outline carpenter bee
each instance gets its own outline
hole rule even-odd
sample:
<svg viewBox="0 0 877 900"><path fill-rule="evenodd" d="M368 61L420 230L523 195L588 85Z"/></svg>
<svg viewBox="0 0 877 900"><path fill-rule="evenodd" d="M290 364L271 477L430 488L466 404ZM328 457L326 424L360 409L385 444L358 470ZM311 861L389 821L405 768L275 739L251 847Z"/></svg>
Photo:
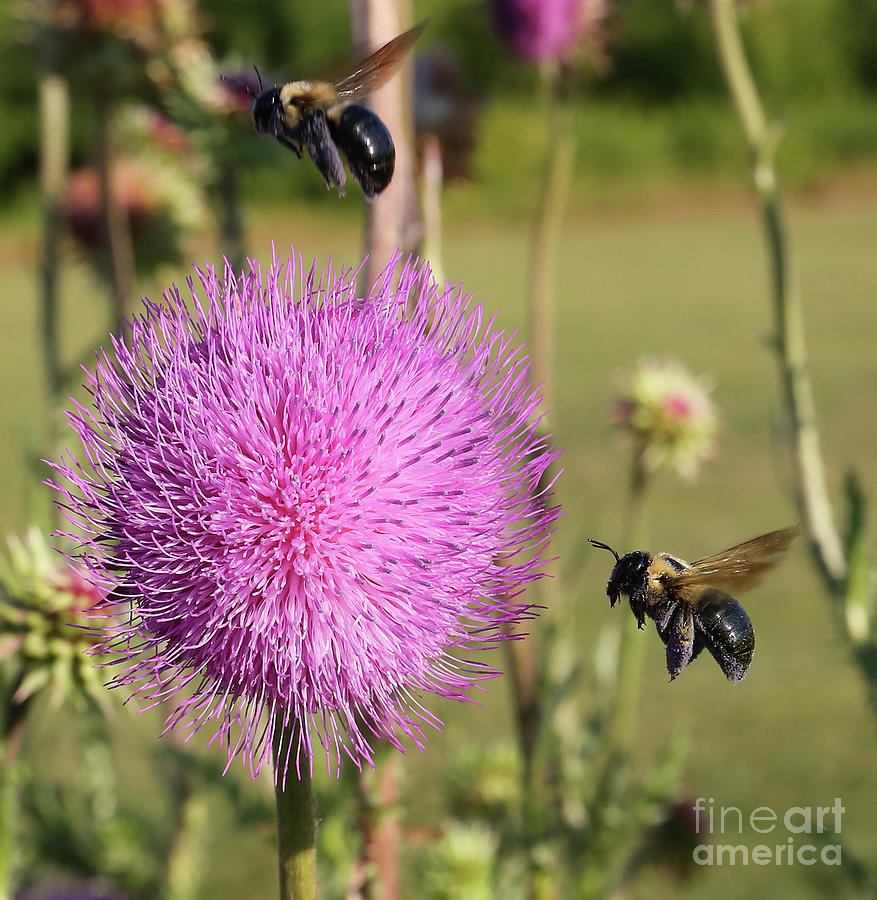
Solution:
<svg viewBox="0 0 877 900"><path fill-rule="evenodd" d="M304 147L324 178L328 188L336 187L343 196L346 177L341 158L342 154L352 174L369 200L387 187L393 175L395 163L395 147L390 133L377 115L352 101L378 88L395 73L425 27L425 22L394 38L336 81L294 81L262 91L253 103L252 114L257 132L271 135L300 158Z"/></svg>
<svg viewBox="0 0 877 900"><path fill-rule="evenodd" d="M613 607L621 595L627 596L639 628L643 628L646 614L655 621L658 633L666 647L667 667L672 680L706 647L729 680L736 683L744 678L751 664L755 646L755 634L749 617L742 605L724 589L739 592L753 587L781 558L799 531L796 527L768 533L692 563L666 553L653 555L645 551L633 551L621 557L609 545L590 539L594 546L611 551L616 560L606 589Z"/></svg>

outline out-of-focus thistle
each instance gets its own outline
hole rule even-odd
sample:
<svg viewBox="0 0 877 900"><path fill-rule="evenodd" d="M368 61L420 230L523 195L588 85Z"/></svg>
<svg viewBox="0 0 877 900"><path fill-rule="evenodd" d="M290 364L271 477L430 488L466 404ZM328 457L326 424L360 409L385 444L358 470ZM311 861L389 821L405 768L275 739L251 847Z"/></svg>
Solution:
<svg viewBox="0 0 877 900"><path fill-rule="evenodd" d="M447 785L445 790L451 815L461 821L481 820L495 827L503 826L512 812L520 807L521 793L520 772L522 761L512 745L479 746L463 747L453 759L447 773Z"/></svg>
<svg viewBox="0 0 877 900"><path fill-rule="evenodd" d="M443 181L469 178L471 171L471 154L476 142L475 128L482 101L465 81L458 61L447 51L435 50L416 57L414 67L415 127L420 153L423 154L423 140L430 136L437 137L441 150Z"/></svg>
<svg viewBox="0 0 877 900"><path fill-rule="evenodd" d="M57 556L39 529L31 528L23 538L9 537L7 555L0 560L0 622L3 626L0 641L0 660L8 671L6 681L10 691L6 700L7 728L9 716L15 717L38 693L46 692L55 707L68 698L85 697L104 710L108 710L108 695L101 676L86 654L93 650L95 638L91 630L97 617L105 617L111 610L100 591L84 578L79 569L72 565L59 565Z"/></svg>
<svg viewBox="0 0 877 900"><path fill-rule="evenodd" d="M482 826L449 821L440 840L427 846L421 851L418 869L418 895L426 900L453 900L464 897L468 900L490 900L497 895L494 890L495 857L498 849L498 837L493 831Z"/></svg>
<svg viewBox="0 0 877 900"><path fill-rule="evenodd" d="M195 60L203 56L205 47L200 37L201 24L192 0L27 0L20 12L27 41L37 47L50 64L80 86L89 86L96 94L117 98L151 89L161 91L177 84L181 75L189 70Z"/></svg>
<svg viewBox="0 0 877 900"><path fill-rule="evenodd" d="M647 359L641 361L626 383L619 398L612 407L612 420L622 437L632 443L636 464L642 466L646 475L663 468L671 469L684 478L691 479L696 475L701 464L712 455L715 449L718 424L716 409L710 397L712 383L706 376L693 376L679 361L671 359Z"/></svg>
<svg viewBox="0 0 877 900"><path fill-rule="evenodd" d="M510 48L522 61L534 64L550 62L571 62L584 54L596 60L604 60L608 20L613 4L612 0L489 0L497 31Z"/></svg>
<svg viewBox="0 0 877 900"><path fill-rule="evenodd" d="M148 273L162 264L179 262L186 248L186 240L206 219L205 203L201 183L205 177L204 164L194 150L188 135L159 113L145 107L125 109L119 120L119 138L123 152L116 162L112 174L114 193L129 229L139 269ZM100 269L104 262L102 253L104 231L100 177L96 168L88 167L74 172L70 178L63 211L68 229L78 245Z"/></svg>

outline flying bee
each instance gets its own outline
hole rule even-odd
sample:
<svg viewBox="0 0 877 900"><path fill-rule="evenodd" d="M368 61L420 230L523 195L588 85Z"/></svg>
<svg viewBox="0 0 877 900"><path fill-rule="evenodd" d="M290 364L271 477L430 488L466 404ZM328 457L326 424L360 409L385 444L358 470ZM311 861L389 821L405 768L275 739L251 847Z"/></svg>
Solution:
<svg viewBox="0 0 877 900"><path fill-rule="evenodd" d="M666 647L667 666L672 681L706 647L729 680L736 683L744 678L753 660L755 635L751 621L743 606L728 591L740 592L755 586L786 552L798 531L796 527L768 533L692 563L667 553L651 554L645 551L634 551L621 556L605 543L589 540L593 545L611 552L617 560L606 588L613 608L621 595L627 596L639 628L643 628L646 615L655 621L658 633Z"/></svg>
<svg viewBox="0 0 877 900"><path fill-rule="evenodd" d="M395 73L425 27L425 22L400 35L373 53L336 81L294 81L262 91L253 103L252 114L257 132L271 135L300 158L304 147L323 176L329 189L336 187L342 196L346 179L342 156L367 198L371 199L384 190L392 179L395 163L395 147L389 131L377 115L353 101L380 87Z"/></svg>

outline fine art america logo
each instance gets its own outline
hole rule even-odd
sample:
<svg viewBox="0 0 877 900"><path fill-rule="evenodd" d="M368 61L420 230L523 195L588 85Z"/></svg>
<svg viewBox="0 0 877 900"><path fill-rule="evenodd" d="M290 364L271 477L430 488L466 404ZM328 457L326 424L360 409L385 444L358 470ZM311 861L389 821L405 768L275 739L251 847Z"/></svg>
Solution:
<svg viewBox="0 0 877 900"><path fill-rule="evenodd" d="M740 808L732 806L716 806L713 798L698 798L693 806L697 834L709 834L727 840L729 835L743 835L746 829L765 837L771 843L761 843L751 846L741 843L703 843L696 846L693 852L693 860L700 865L770 865L785 866L798 865L811 866L817 864L836 866L842 865L842 845L836 842L841 832L841 818L845 810L840 798L835 798L833 806L791 807L780 812L764 805L753 810L746 816ZM815 841L805 836L823 835Z"/></svg>

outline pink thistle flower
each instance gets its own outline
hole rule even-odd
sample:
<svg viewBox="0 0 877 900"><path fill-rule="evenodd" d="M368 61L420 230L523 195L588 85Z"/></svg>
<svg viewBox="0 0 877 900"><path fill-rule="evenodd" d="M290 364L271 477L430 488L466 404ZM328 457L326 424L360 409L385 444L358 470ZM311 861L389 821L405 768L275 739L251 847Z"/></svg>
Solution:
<svg viewBox="0 0 877 900"><path fill-rule="evenodd" d="M700 464L714 453L718 428L717 411L710 397L712 386L708 378L694 376L676 360L661 360L647 359L641 361L624 386L622 396L611 407L610 418L621 434L632 441L639 460L649 472L666 467L674 469L683 477L692 478L697 474Z"/></svg>
<svg viewBox="0 0 877 900"><path fill-rule="evenodd" d="M372 739L384 739L403 750L403 735L422 747L425 724L442 725L420 704L420 691L458 699L498 671L461 655L509 638L514 624L533 612L520 596L525 585L541 576L548 539L559 512L536 487L559 453L535 428L539 396L528 385L527 358L458 287L438 291L425 264L406 264L395 288L396 259L365 298L356 296L356 271L305 271L293 258L237 277L227 268L221 281L211 268L198 274L208 303L191 310L175 288L133 322L129 345L114 338L87 382L94 408L77 405L69 420L83 444L87 466L69 456L55 467L74 487L60 488L69 519L87 535L83 563L132 609L130 623L108 632L101 650L115 652L123 667L111 683L152 704L177 694L179 705L166 724L196 730L211 723L230 760L240 753L255 777L270 751L270 721L298 722L297 753L309 763L316 735L336 771L343 751L358 765L373 762Z"/></svg>

